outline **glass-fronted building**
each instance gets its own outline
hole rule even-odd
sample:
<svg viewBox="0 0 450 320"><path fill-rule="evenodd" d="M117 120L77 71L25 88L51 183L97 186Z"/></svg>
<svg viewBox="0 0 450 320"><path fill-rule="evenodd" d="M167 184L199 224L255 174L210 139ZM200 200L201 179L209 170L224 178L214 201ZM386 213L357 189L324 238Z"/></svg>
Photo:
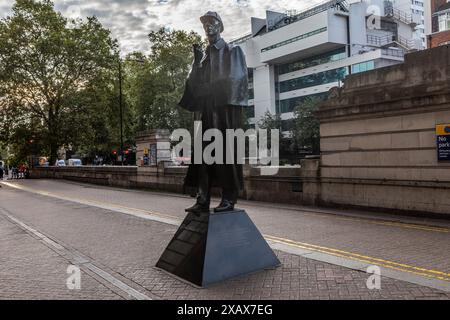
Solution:
<svg viewBox="0 0 450 320"><path fill-rule="evenodd" d="M283 128L288 129L295 109L311 99L325 100L330 89L343 84L347 75L366 71L403 62L405 52L422 48L421 39L414 39L417 23L413 21L409 13L408 19L399 16L399 9L395 8L393 2L381 0L372 0L370 5L365 2L349 4L344 0L331 0L311 9L297 13L282 13L267 11L265 19L251 18L252 33L231 43L241 46L246 54L250 83L250 100L247 115L254 125L268 112L279 114L284 122ZM374 4L378 5L379 10L372 12Z"/></svg>

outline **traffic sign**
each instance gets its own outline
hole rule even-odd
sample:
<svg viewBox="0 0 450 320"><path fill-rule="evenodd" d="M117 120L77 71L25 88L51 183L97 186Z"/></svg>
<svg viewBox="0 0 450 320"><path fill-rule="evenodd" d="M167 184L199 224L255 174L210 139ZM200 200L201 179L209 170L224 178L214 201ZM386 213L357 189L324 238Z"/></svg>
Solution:
<svg viewBox="0 0 450 320"><path fill-rule="evenodd" d="M438 153L438 161L450 161L450 124L440 124L436 126L437 147Z"/></svg>

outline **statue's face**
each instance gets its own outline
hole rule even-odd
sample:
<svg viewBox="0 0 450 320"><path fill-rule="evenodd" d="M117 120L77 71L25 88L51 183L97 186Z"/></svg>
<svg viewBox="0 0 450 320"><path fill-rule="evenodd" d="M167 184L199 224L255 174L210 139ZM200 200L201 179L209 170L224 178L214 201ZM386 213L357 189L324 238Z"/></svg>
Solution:
<svg viewBox="0 0 450 320"><path fill-rule="evenodd" d="M221 28L221 22L216 19L212 17L208 17L206 21L204 21L203 25L205 32L207 36L214 36L218 34L220 34Z"/></svg>

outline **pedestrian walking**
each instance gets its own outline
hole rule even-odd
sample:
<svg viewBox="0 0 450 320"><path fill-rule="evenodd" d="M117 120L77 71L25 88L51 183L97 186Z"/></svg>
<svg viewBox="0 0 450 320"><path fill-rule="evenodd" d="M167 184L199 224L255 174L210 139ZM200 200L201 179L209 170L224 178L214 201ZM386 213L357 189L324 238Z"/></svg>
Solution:
<svg viewBox="0 0 450 320"><path fill-rule="evenodd" d="M12 179L17 179L18 177L18 172L17 167L13 166L11 170L12 175Z"/></svg>
<svg viewBox="0 0 450 320"><path fill-rule="evenodd" d="M4 171L3 167L0 167L0 180L3 180L4 175Z"/></svg>
<svg viewBox="0 0 450 320"><path fill-rule="evenodd" d="M21 179L23 179L24 175L24 166L22 163L19 167L19 174L18 178Z"/></svg>

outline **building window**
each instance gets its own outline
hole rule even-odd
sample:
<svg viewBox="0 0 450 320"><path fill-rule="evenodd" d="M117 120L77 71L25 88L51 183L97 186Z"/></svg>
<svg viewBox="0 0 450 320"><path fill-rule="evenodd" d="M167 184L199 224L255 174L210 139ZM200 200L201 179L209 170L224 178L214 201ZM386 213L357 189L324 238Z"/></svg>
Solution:
<svg viewBox="0 0 450 320"><path fill-rule="evenodd" d="M356 64L352 65L352 73L358 73L367 71L375 69L375 62L372 60L373 61L369 61Z"/></svg>
<svg viewBox="0 0 450 320"><path fill-rule="evenodd" d="M252 68L248 68L248 78L249 80L253 80L254 74L254 70Z"/></svg>
<svg viewBox="0 0 450 320"><path fill-rule="evenodd" d="M448 13L440 14L438 17L439 28L439 32L450 30L450 12Z"/></svg>
<svg viewBox="0 0 450 320"><path fill-rule="evenodd" d="M284 74L296 71L310 67L331 62L341 60L347 58L346 50L344 46L343 48L331 51L324 54L312 57L298 61L281 65L279 67L279 74Z"/></svg>
<svg viewBox="0 0 450 320"><path fill-rule="evenodd" d="M252 88L248 90L248 98L251 99L249 100L254 99L254 89Z"/></svg>
<svg viewBox="0 0 450 320"><path fill-rule="evenodd" d="M287 45L294 42L299 41L304 39L318 34L327 31L327 27L324 27L301 35L273 45L262 49L261 52L264 52L278 48L282 46Z"/></svg>
<svg viewBox="0 0 450 320"><path fill-rule="evenodd" d="M298 78L281 82L280 83L280 93L316 86L335 82L342 81L348 73L348 67L343 67L337 69L321 72Z"/></svg>
<svg viewBox="0 0 450 320"><path fill-rule="evenodd" d="M328 96L328 92L322 92L322 93L304 96L298 97L282 100L277 102L276 110L277 114L284 113L289 113L294 111L296 107L302 105L306 100L311 99L317 99L320 101L324 101Z"/></svg>
<svg viewBox="0 0 450 320"><path fill-rule="evenodd" d="M251 106L245 107L243 109L244 111L247 119L254 118L255 116L255 107L253 105L249 105Z"/></svg>

